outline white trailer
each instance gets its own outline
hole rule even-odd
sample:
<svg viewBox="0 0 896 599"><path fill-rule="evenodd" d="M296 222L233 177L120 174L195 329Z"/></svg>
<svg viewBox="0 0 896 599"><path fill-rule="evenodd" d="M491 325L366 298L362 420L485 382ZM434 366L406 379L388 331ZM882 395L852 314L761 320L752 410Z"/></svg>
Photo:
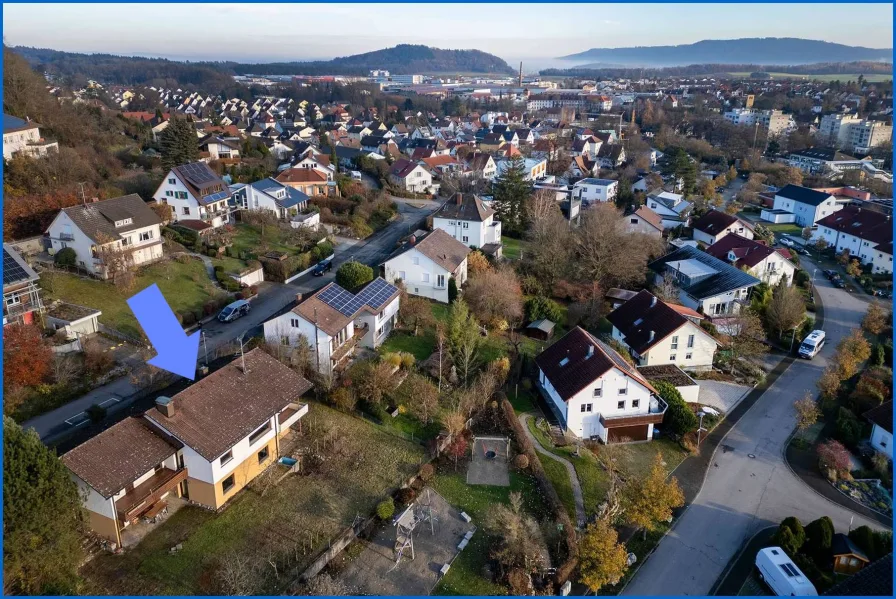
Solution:
<svg viewBox="0 0 896 599"><path fill-rule="evenodd" d="M760 550L757 554L755 564L761 578L777 596L817 596L818 594L814 586L789 557L781 547L768 547Z"/></svg>

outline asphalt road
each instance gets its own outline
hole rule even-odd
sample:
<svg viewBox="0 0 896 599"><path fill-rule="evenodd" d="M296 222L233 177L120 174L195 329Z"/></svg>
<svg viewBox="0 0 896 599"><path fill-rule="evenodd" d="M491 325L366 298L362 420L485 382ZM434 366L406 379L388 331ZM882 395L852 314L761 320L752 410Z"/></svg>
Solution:
<svg viewBox="0 0 896 599"><path fill-rule="evenodd" d="M213 359L215 350L247 333L256 333L263 323L289 307L299 293L306 295L318 289L334 279L335 272L342 263L352 260L371 265L378 274L380 264L396 249L398 241L410 232L441 204L433 201L411 201L393 197L399 209L398 218L364 241L342 239L335 249L334 268L324 276L316 277L308 274L289 284L266 282L261 284L258 297L251 301L252 309L248 315L230 323L223 323L213 320L203 325L203 336L199 348L199 362L204 362L206 353ZM24 428L34 428L43 441L49 443L70 432L73 426L65 421L75 418L95 404L102 404L111 411L122 409L131 403L130 397L138 390L127 376L122 376L54 410L24 422ZM136 368L140 363L131 363L131 367Z"/></svg>
<svg viewBox="0 0 896 599"><path fill-rule="evenodd" d="M796 516L805 523L825 515L831 517L837 532L847 532L848 528L866 525L879 530L881 526L831 502L815 492L791 472L783 457L786 444L795 427L793 403L808 391L816 393L815 383L834 354L841 338L860 325L868 304L859 297L835 288L819 273L816 284L824 306L824 329L827 335L826 346L813 361L796 360L734 427L717 450L700 493L624 590L624 595L707 595L727 564L754 533L789 516ZM802 256L808 270L812 271L811 260Z"/></svg>

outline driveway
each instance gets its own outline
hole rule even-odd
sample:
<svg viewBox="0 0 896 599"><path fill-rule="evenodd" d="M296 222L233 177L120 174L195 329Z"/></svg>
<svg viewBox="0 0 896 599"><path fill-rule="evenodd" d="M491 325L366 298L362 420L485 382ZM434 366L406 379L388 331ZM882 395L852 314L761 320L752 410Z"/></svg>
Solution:
<svg viewBox="0 0 896 599"><path fill-rule="evenodd" d="M335 278L335 272L342 263L352 259L370 265L378 273L380 264L394 251L399 240L410 232L440 205L435 202L414 202L410 204L398 198L399 216L391 223L365 240L353 242L346 240L335 248L334 269L322 277L315 277L309 274L288 284L264 282L259 287L259 295L252 302L252 309L249 315L229 323L220 323L215 318L203 325L203 336L199 348L199 361L204 363L206 350L212 360L215 350L245 334L251 336L257 333L264 322L288 309L299 293L306 295L318 289ZM104 404L119 410L132 402L128 398L138 390L126 376L122 376L52 411L22 423L24 428L34 428L45 443L51 443L73 428L65 421L77 416L95 404ZM139 361L133 361L128 364L133 367L139 367Z"/></svg>
<svg viewBox="0 0 896 599"><path fill-rule="evenodd" d="M856 514L820 496L792 473L783 458L784 449L795 426L793 403L808 391L816 393L815 383L834 354L839 340L861 324L868 303L835 287L820 277L816 284L824 306L824 326L829 342L813 361L796 360L759 399L731 430L715 454L699 494L624 590L624 595L707 595L726 566L747 539L764 527L776 525L785 517L795 516L805 523L825 515L830 516L838 533L863 524L881 530L881 525Z"/></svg>

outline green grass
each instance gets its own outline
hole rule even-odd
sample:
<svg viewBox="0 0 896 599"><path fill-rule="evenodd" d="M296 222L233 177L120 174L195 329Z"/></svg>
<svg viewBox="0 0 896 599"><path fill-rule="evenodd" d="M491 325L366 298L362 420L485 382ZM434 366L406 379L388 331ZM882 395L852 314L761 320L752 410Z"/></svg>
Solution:
<svg viewBox="0 0 896 599"><path fill-rule="evenodd" d="M173 260L148 266L141 269L131 290L123 291L110 282L78 277L67 273L42 273L40 284L47 299L56 299L101 310L100 322L130 336L141 337L142 331L126 302L127 298L155 283L175 313L200 310L205 302L225 293L212 283L202 262L196 257L184 263Z"/></svg>
<svg viewBox="0 0 896 599"><path fill-rule="evenodd" d="M510 493L515 491L521 493L524 509L539 520L547 516L547 510L533 477L511 470L510 475L510 487L500 487L480 485L468 486L463 472L454 473L449 468L448 472L438 473L432 484L433 488L455 507L471 516L473 522L478 528L467 548L459 554L446 575L433 591L433 595L464 595L469 596L506 595L508 589L502 585L490 582L481 575L488 558L492 539L482 528L482 523L489 506L497 504L508 504Z"/></svg>
<svg viewBox="0 0 896 599"><path fill-rule="evenodd" d="M381 353L400 352L410 353L419 361L425 360L435 351L436 343L435 334L430 330L420 330L418 336L414 336L411 332L400 330L396 330L391 333L387 339L381 346Z"/></svg>
<svg viewBox="0 0 896 599"><path fill-rule="evenodd" d="M222 266L227 273L237 274L246 269L247 263L239 259L226 256L219 258L212 258L212 262L215 267Z"/></svg>
<svg viewBox="0 0 896 599"><path fill-rule="evenodd" d="M802 232L802 228L799 226L792 223L761 223L774 233L800 236Z"/></svg>
<svg viewBox="0 0 896 599"><path fill-rule="evenodd" d="M535 400L534 391L522 389L518 393L512 390L508 395L508 399L513 407L516 414L532 412L535 410Z"/></svg>
<svg viewBox="0 0 896 599"><path fill-rule="evenodd" d="M570 518L573 522L577 521L574 494L568 471L564 465L558 461L539 453L539 458L546 475L556 491Z"/></svg>
<svg viewBox="0 0 896 599"><path fill-rule="evenodd" d="M256 488L243 489L234 501L219 514L189 506L183 508L149 534L139 545L121 555L100 554L83 569L89 594L215 594L216 566L234 552L256 559L270 555L279 560L289 553L298 572L307 566L317 550L352 523L357 514L370 514L377 503L403 479L415 472L425 457L423 447L388 434L366 422L314 403L305 419L300 447L318 447L325 456L325 467L310 477L290 476L274 487L269 487L263 498ZM281 594L292 577L281 575L278 581L270 577L252 594ZM317 537L313 548L295 555L295 540L314 530ZM335 430L338 438L330 445L323 441L329 430ZM168 549L182 542L182 550L173 554Z"/></svg>
<svg viewBox="0 0 896 599"><path fill-rule="evenodd" d="M832 74L810 75L795 74L780 72L772 72L762 71L768 73L772 79L797 79L816 80L826 82L838 80L845 83L847 81L857 81L859 73L841 74ZM863 74L864 79L868 82L881 82L893 80L893 76L890 74L878 73L880 74ZM751 72L730 72L729 75L733 77L748 77Z"/></svg>
<svg viewBox="0 0 896 599"><path fill-rule="evenodd" d="M292 245L286 244L282 239L282 233L278 227L270 226L264 226L264 239L262 239L261 230L261 226L244 224L239 224L235 226L236 231L233 236L232 243L233 249L239 252L246 251L254 253L258 253L261 247L266 246L268 251L279 251L292 255L298 253L298 248Z"/></svg>
<svg viewBox="0 0 896 599"><path fill-rule="evenodd" d="M522 251L526 250L528 244L524 241L506 236L502 236L502 242L503 246L502 255L510 260L520 260Z"/></svg>

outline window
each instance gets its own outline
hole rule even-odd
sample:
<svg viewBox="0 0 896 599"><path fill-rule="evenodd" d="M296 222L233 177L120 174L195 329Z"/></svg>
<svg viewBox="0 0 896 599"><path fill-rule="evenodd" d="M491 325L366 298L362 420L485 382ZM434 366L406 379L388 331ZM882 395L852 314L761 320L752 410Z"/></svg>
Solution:
<svg viewBox="0 0 896 599"><path fill-rule="evenodd" d="M437 287L441 288L445 286L445 275L441 274L437 275Z"/></svg>
<svg viewBox="0 0 896 599"><path fill-rule="evenodd" d="M407 278L406 273L406 271L399 271L398 275L400 279L404 280Z"/></svg>
<svg viewBox="0 0 896 599"><path fill-rule="evenodd" d="M219 464L222 466L226 464L232 460L233 459L232 450L224 454L219 460Z"/></svg>
<svg viewBox="0 0 896 599"><path fill-rule="evenodd" d="M259 451L257 455L259 463L263 463L265 461L269 458L269 447L265 446L261 451Z"/></svg>
<svg viewBox="0 0 896 599"><path fill-rule="evenodd" d="M464 229L468 229L469 227L469 222L464 221L462 225L463 230Z"/></svg>
<svg viewBox="0 0 896 599"><path fill-rule="evenodd" d="M692 353L686 353L686 355L685 359L687 360L691 360L692 358Z"/></svg>
<svg viewBox="0 0 896 599"><path fill-rule="evenodd" d="M182 210L182 214L185 215L190 215L190 208L188 207L183 207Z"/></svg>
<svg viewBox="0 0 896 599"><path fill-rule="evenodd" d="M670 361L674 362L676 360L677 356L676 354L672 354L671 356L670 354Z"/></svg>
<svg viewBox="0 0 896 599"><path fill-rule="evenodd" d="M638 399L633 399L632 404L632 408L638 408L640 403L640 400Z"/></svg>
<svg viewBox="0 0 896 599"><path fill-rule="evenodd" d="M299 328L300 326L299 319L295 318L290 318L290 324L292 328Z"/></svg>
<svg viewBox="0 0 896 599"><path fill-rule="evenodd" d="M169 178L168 181L169 184L176 184L176 179L174 178Z"/></svg>
<svg viewBox="0 0 896 599"><path fill-rule="evenodd" d="M254 444L256 441L271 430L271 425L270 421L268 421L249 436L249 441L250 445Z"/></svg>
<svg viewBox="0 0 896 599"><path fill-rule="evenodd" d="M621 395L627 395L627 388L620 388L618 394Z"/></svg>
<svg viewBox="0 0 896 599"><path fill-rule="evenodd" d="M617 404L617 408L621 410L624 409L625 409L625 400L619 400Z"/></svg>
<svg viewBox="0 0 896 599"><path fill-rule="evenodd" d="M467 243L469 242L469 240L468 236L463 236L462 238L462 242Z"/></svg>
<svg viewBox="0 0 896 599"><path fill-rule="evenodd" d="M694 342L695 336L692 334L688 336L687 347L689 348L693 348L694 346Z"/></svg>
<svg viewBox="0 0 896 599"><path fill-rule="evenodd" d="M168 197L172 197L174 196L174 192L169 190L165 192L165 195Z"/></svg>
<svg viewBox="0 0 896 599"><path fill-rule="evenodd" d="M414 256L413 258L412 256L412 263L415 265L419 265L419 258L418 256Z"/></svg>
<svg viewBox="0 0 896 599"><path fill-rule="evenodd" d="M430 273L422 273L422 282L427 283L431 282L430 281Z"/></svg>
<svg viewBox="0 0 896 599"><path fill-rule="evenodd" d="M226 494L235 486L235 478L233 474L229 475L222 483L222 492Z"/></svg>
<svg viewBox="0 0 896 599"><path fill-rule="evenodd" d="M21 303L20 294L16 293L12 293L5 297L5 302L7 306L12 306L17 305Z"/></svg>
<svg viewBox="0 0 896 599"><path fill-rule="evenodd" d="M678 345L678 336L673 336L671 340L671 349L677 349Z"/></svg>
<svg viewBox="0 0 896 599"><path fill-rule="evenodd" d="M141 242L146 241L153 239L154 235L152 230L148 231L142 232L139 235L139 239Z"/></svg>
<svg viewBox="0 0 896 599"><path fill-rule="evenodd" d="M630 220L631 224L638 224L638 222L639 222L637 218L631 218Z"/></svg>
<svg viewBox="0 0 896 599"><path fill-rule="evenodd" d="M597 398L602 396L602 388L595 388L593 391L593 397Z"/></svg>
<svg viewBox="0 0 896 599"><path fill-rule="evenodd" d="M879 442L879 443L882 448L886 448L887 446L887 441L883 439L882 438Z"/></svg>

